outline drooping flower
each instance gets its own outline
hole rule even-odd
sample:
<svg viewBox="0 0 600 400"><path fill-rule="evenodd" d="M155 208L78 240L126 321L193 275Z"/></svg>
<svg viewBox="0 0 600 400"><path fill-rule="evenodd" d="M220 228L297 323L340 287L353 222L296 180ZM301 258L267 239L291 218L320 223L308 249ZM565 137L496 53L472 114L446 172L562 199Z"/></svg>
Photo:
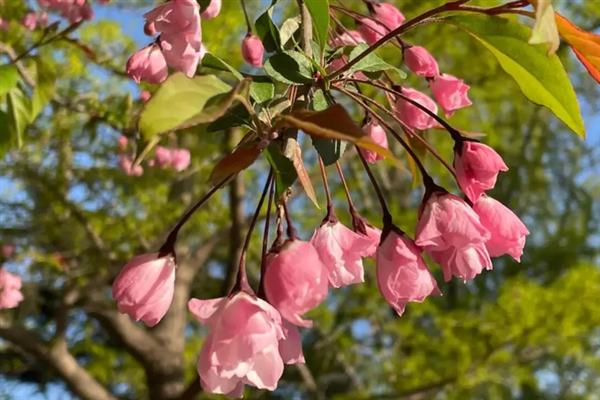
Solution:
<svg viewBox="0 0 600 400"><path fill-rule="evenodd" d="M209 4L208 5L201 14L201 18L204 19L210 19L214 18L219 15L222 5L222 1L220 0L210 0Z"/></svg>
<svg viewBox="0 0 600 400"><path fill-rule="evenodd" d="M328 288L327 267L323 264L315 247L309 242L297 240L288 240L277 253L272 253L268 255L266 271L264 279L265 292L268 300L281 314L283 318L296 325L304 327L312 327L312 321L302 319L301 315L318 306L327 296Z"/></svg>
<svg viewBox="0 0 600 400"><path fill-rule="evenodd" d="M141 176L143 173L143 168L141 165L133 166L133 161L130 156L123 154L119 154L119 165L121 169L126 175L133 176Z"/></svg>
<svg viewBox="0 0 600 400"><path fill-rule="evenodd" d="M93 10L86 0L38 0L39 6L58 13L63 17L69 20L72 25L79 22L82 20L91 20L94 15Z"/></svg>
<svg viewBox="0 0 600 400"><path fill-rule="evenodd" d="M430 87L435 99L440 105L445 113L449 118L456 110L470 106L472 103L467 95L470 88L464 81L448 74L442 74L435 77L429 81Z"/></svg>
<svg viewBox="0 0 600 400"><path fill-rule="evenodd" d="M302 340L300 332L296 326L284 319L282 321L282 329L284 334L284 338L279 340L279 351L284 363L289 365L296 364L304 364L305 360L302 348Z"/></svg>
<svg viewBox="0 0 600 400"><path fill-rule="evenodd" d="M261 389L275 390L284 368L282 356L280 354L280 341L284 339L281 316L274 307L265 301L247 293L241 291L231 296L208 300L191 299L188 303L188 308L198 321L209 328L209 334L201 351L198 362L198 371L203 389L210 393L223 394L234 397L241 397L245 383Z"/></svg>
<svg viewBox="0 0 600 400"><path fill-rule="evenodd" d="M398 97L395 104L395 110L397 117L410 127L416 129L423 130L431 128L437 125L437 123L435 119L427 113L415 105L400 97ZM401 87L401 93L410 99L418 103L435 114L437 114L438 110L436 103L427 95L415 89L407 87Z"/></svg>
<svg viewBox="0 0 600 400"><path fill-rule="evenodd" d="M382 38L388 32L386 27L383 25L370 18L361 18L357 20L359 24L358 30L365 41L369 45L373 44Z"/></svg>
<svg viewBox="0 0 600 400"><path fill-rule="evenodd" d="M483 226L490 231L491 237L486 243L486 247L491 257L498 257L505 254L509 255L519 262L525 245L526 237L529 233L528 229L518 217L507 207L498 201L488 196L483 195L474 203L473 208L478 215Z"/></svg>
<svg viewBox="0 0 600 400"><path fill-rule="evenodd" d="M160 167L165 168L170 166L172 162L172 151L169 149L165 147L161 146L157 146L155 152L155 158L156 164Z"/></svg>
<svg viewBox="0 0 600 400"><path fill-rule="evenodd" d="M186 149L180 148L171 149L171 165L177 172L181 172L189 167L191 159L190 151Z"/></svg>
<svg viewBox="0 0 600 400"><path fill-rule="evenodd" d="M22 25L27 29L31 31L35 30L37 26L38 22L37 19L37 15L34 11L30 11L23 17L22 21Z"/></svg>
<svg viewBox="0 0 600 400"><path fill-rule="evenodd" d="M8 309L17 307L20 302L24 299L21 289L22 284L21 279L18 275L13 274L9 272L4 268L0 266L0 309Z"/></svg>
<svg viewBox="0 0 600 400"><path fill-rule="evenodd" d="M120 135L118 139L118 146L120 151L124 151L127 149L128 143L128 139L126 136L122 135Z"/></svg>
<svg viewBox="0 0 600 400"><path fill-rule="evenodd" d="M311 239L311 242L317 251L323 263L327 267L329 283L332 287L337 288L352 284L364 282L364 270L362 260L371 246L371 240L366 236L356 233L342 224L338 221L325 221L314 233Z"/></svg>
<svg viewBox="0 0 600 400"><path fill-rule="evenodd" d="M485 243L490 237L490 232L484 227L475 211L464 201L460 198L447 192L435 191L429 195L423 207L417 226L415 244L426 251L443 268L444 280L449 281L453 275L465 281L471 280L484 269L491 270L493 266L486 248Z"/></svg>
<svg viewBox="0 0 600 400"><path fill-rule="evenodd" d="M439 75L439 67L435 59L424 47L418 46L409 46L404 49L404 61L407 67L415 74L428 78L432 78Z"/></svg>
<svg viewBox="0 0 600 400"><path fill-rule="evenodd" d="M249 32L245 37L242 43L241 49L244 60L249 64L255 67L262 67L263 63L263 59L265 50L262 42L259 37Z"/></svg>
<svg viewBox="0 0 600 400"><path fill-rule="evenodd" d="M166 62L163 54L155 43L141 49L132 55L127 62L126 71L129 76L137 83L144 81L149 83L156 84L163 82L168 77L168 71Z"/></svg>
<svg viewBox="0 0 600 400"><path fill-rule="evenodd" d="M385 26L390 31L395 29L402 25L405 19L404 15L400 11L399 9L392 4L384 2L379 3L377 2L368 2L373 18Z"/></svg>
<svg viewBox="0 0 600 400"><path fill-rule="evenodd" d="M373 140L373 142L377 144L386 149L389 147L386 133L382 126L375 120L370 120L367 124L363 126L363 132ZM372 164L385 158L381 155L371 150L362 149L359 151L365 156L366 161Z"/></svg>
<svg viewBox="0 0 600 400"><path fill-rule="evenodd" d="M167 312L173 299L175 280L175 261L171 255L161 256L157 253L152 253L136 256L125 265L116 278L112 287L112 296L117 302L119 311L127 314L136 321L142 320L147 326L154 326L162 319Z"/></svg>
<svg viewBox="0 0 600 400"><path fill-rule="evenodd" d="M142 90L140 93L140 99L145 103L149 101L152 96L152 95L149 91L145 90Z"/></svg>
<svg viewBox="0 0 600 400"><path fill-rule="evenodd" d="M454 156L454 165L458 183L465 194L472 202L476 202L479 197L486 191L494 188L499 171L508 171L508 168L499 154L492 148L484 144L470 140L464 140L456 144Z"/></svg>
<svg viewBox="0 0 600 400"><path fill-rule="evenodd" d="M376 271L378 287L383 296L399 315L403 314L407 302L422 302L428 295L441 295L435 279L427 268L420 251L411 239L404 235L391 230L387 235L378 249L376 257Z"/></svg>

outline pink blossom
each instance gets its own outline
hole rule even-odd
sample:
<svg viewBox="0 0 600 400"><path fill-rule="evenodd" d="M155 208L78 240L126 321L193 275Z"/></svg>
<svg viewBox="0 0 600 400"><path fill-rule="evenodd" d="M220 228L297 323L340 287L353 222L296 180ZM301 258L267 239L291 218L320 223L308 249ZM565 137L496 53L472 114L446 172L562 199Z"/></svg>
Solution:
<svg viewBox="0 0 600 400"><path fill-rule="evenodd" d="M157 146L155 152L155 158L156 164L160 167L165 168L170 166L172 162L172 151L169 149L162 146Z"/></svg>
<svg viewBox="0 0 600 400"><path fill-rule="evenodd" d="M448 74L441 74L430 80L430 87L435 98L445 112L446 116L450 117L456 110L470 106L472 103L468 96L468 91L470 88L464 81Z"/></svg>
<svg viewBox="0 0 600 400"><path fill-rule="evenodd" d="M171 150L171 165L176 171L180 172L188 168L190 164L191 160L191 156L189 150L180 148L176 148Z"/></svg>
<svg viewBox="0 0 600 400"><path fill-rule="evenodd" d="M371 120L362 128L364 133L372 139L374 143L375 143L386 149L389 147L386 133L382 126L375 120ZM374 151L362 149L360 150L365 157L366 161L372 164L380 160L384 160L384 157Z"/></svg>
<svg viewBox="0 0 600 400"><path fill-rule="evenodd" d="M244 60L249 64L255 67L262 67L263 63L264 51L264 47L262 42L255 34L248 33L243 40L241 49Z"/></svg>
<svg viewBox="0 0 600 400"><path fill-rule="evenodd" d="M458 184L469 199L474 202L486 191L494 188L499 171L508 171L508 168L499 154L489 146L472 140L465 140L455 145L454 164L456 172Z"/></svg>
<svg viewBox="0 0 600 400"><path fill-rule="evenodd" d="M168 71L166 62L162 52L160 50L156 44L153 44L143 48L132 55L127 62L126 71L129 76L137 83L139 83L143 80L149 83L157 84L162 82L168 77Z"/></svg>
<svg viewBox="0 0 600 400"><path fill-rule="evenodd" d="M404 61L407 67L414 73L421 76L429 78L436 77L439 73L439 68L436 60L424 47L418 46L412 46L404 48Z"/></svg>
<svg viewBox="0 0 600 400"><path fill-rule="evenodd" d="M264 281L265 290L268 301L280 312L283 317L293 324L304 327L312 327L312 321L302 319L301 315L318 306L327 296L328 288L327 267L323 264L315 247L309 242L297 240L288 240L277 253L268 254L267 265Z"/></svg>
<svg viewBox="0 0 600 400"><path fill-rule="evenodd" d="M277 310L264 300L241 291L228 297L208 300L192 299L188 302L188 308L201 324L208 326L209 334L201 351L198 362L198 371L203 389L210 393L223 394L234 397L241 397L245 383L261 389L275 390L284 368L283 360L280 354L280 342L284 337L281 318Z"/></svg>
<svg viewBox="0 0 600 400"><path fill-rule="evenodd" d="M331 47L335 47L352 46L362 43L366 43L361 33L355 30L349 30L335 36L330 42Z"/></svg>
<svg viewBox="0 0 600 400"><path fill-rule="evenodd" d="M483 195L474 203L473 208L478 215L484 227L490 231L491 237L486 243L486 247L491 257L498 257L505 254L508 254L519 262L525 245L526 237L529 233L528 229L518 217L508 208L498 201L490 197Z"/></svg>
<svg viewBox="0 0 600 400"><path fill-rule="evenodd" d="M376 270L378 286L383 296L399 315L403 314L407 302L421 302L430 295L441 295L434 277L427 268L420 251L411 239L392 230L387 235L377 252L376 261Z"/></svg>
<svg viewBox="0 0 600 400"><path fill-rule="evenodd" d="M402 98L398 97L395 104L395 110L397 117L410 127L415 129L424 130L438 125L435 119L424 111ZM418 103L435 114L437 114L438 110L436 103L427 95L417 90L407 87L401 87L401 93L412 100Z"/></svg>
<svg viewBox="0 0 600 400"><path fill-rule="evenodd" d="M0 267L0 309L6 309L15 308L24 298L21 289L22 284L21 279L18 275L9 273L4 267Z"/></svg>
<svg viewBox="0 0 600 400"><path fill-rule="evenodd" d="M210 19L214 18L219 15L222 5L222 1L220 0L210 0L210 2L203 12L202 10L201 17L203 19Z"/></svg>
<svg viewBox="0 0 600 400"><path fill-rule="evenodd" d="M388 32L385 26L382 25L370 18L358 18L359 25L358 29L365 41L369 45L373 44L382 38Z"/></svg>
<svg viewBox="0 0 600 400"><path fill-rule="evenodd" d="M124 151L127 149L128 143L128 139L126 136L122 135L120 135L118 139L118 146L120 151Z"/></svg>
<svg viewBox="0 0 600 400"><path fill-rule="evenodd" d="M94 15L93 10L86 0L38 0L39 6L59 13L63 17L68 19L71 24L79 22L82 20L91 20Z"/></svg>
<svg viewBox="0 0 600 400"><path fill-rule="evenodd" d="M22 24L25 28L31 31L35 30L37 26L37 15L34 11L30 11L23 17Z"/></svg>
<svg viewBox="0 0 600 400"><path fill-rule="evenodd" d="M437 191L430 194L424 206L417 225L415 244L427 251L436 262L442 266L445 281L450 280L453 275L464 280L471 280L484 269L491 270L493 266L484 243L491 237L490 232L484 227L475 211L462 199L446 192Z"/></svg>
<svg viewBox="0 0 600 400"><path fill-rule="evenodd" d="M152 96L152 94L148 91L146 90L142 90L140 93L140 98L144 103L149 101Z"/></svg>
<svg viewBox="0 0 600 400"><path fill-rule="evenodd" d="M382 24L391 31L401 26L405 19L404 15L393 5L389 3L381 2L383 3L372 2L369 3L374 19Z"/></svg>
<svg viewBox="0 0 600 400"><path fill-rule="evenodd" d="M2 257L7 259L11 257L14 253L16 249L16 246L13 244L3 244L0 249L0 253L2 256Z"/></svg>
<svg viewBox="0 0 600 400"><path fill-rule="evenodd" d="M366 252L366 257L372 257L375 255L381 239L381 230L367 223L366 226L366 235L370 241L370 245Z"/></svg>
<svg viewBox="0 0 600 400"><path fill-rule="evenodd" d="M296 364L304 364L305 360L302 349L302 339L299 330L296 326L284 319L282 322L282 329L285 337L279 341L279 351L284 363L289 365Z"/></svg>
<svg viewBox="0 0 600 400"><path fill-rule="evenodd" d="M157 7L144 15L146 22L144 30L149 34L160 32L160 46L167 64L171 67L186 74L190 78L194 76L201 57L202 40L199 8L198 3L194 0L172 0Z"/></svg>
<svg viewBox="0 0 600 400"><path fill-rule="evenodd" d="M154 326L162 319L169 309L173 298L175 279L175 261L171 255L159 257L158 252L136 256L125 265L116 278L112 287L112 296L117 302L119 312L127 314L136 321L142 320L148 326Z"/></svg>
<svg viewBox="0 0 600 400"><path fill-rule="evenodd" d="M356 233L337 221L328 222L322 224L314 233L311 239L311 242L317 251L321 260L328 270L328 278L331 286L337 288L352 284L364 282L364 270L362 260L367 254L367 250L371 247L371 240L366 236Z"/></svg>
<svg viewBox="0 0 600 400"><path fill-rule="evenodd" d="M143 168L141 165L133 166L133 160L128 156L122 153L119 157L119 165L121 169L126 175L133 176L141 176L143 173Z"/></svg>

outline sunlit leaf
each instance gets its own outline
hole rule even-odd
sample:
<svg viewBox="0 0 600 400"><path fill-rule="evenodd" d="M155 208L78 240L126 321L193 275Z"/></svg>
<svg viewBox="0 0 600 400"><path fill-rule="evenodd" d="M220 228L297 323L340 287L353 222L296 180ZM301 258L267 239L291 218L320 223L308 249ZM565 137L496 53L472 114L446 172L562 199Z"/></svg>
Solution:
<svg viewBox="0 0 600 400"><path fill-rule="evenodd" d="M533 102L548 108L572 130L580 136L585 136L585 129L576 95L565 70L559 59L556 55L547 55L544 46L532 46L527 43L530 32L528 28L515 21L497 17L461 16L447 18L448 22L464 30L486 47L496 58L504 70L515 79L524 95Z"/></svg>
<svg viewBox="0 0 600 400"><path fill-rule="evenodd" d="M552 5L552 0L530 0L535 9L535 22L529 42L531 44L547 44L549 54L554 54L559 47L560 41L556 23L555 20L554 9Z"/></svg>
<svg viewBox="0 0 600 400"><path fill-rule="evenodd" d="M27 126L30 122L30 101L20 89L14 88L7 93L7 110L9 122L8 124L11 137L15 140L17 147L21 147L23 143L23 139L22 136Z"/></svg>
<svg viewBox="0 0 600 400"><path fill-rule="evenodd" d="M49 65L38 60L37 61L37 81L31 99L31 104L30 119L33 121L49 102L52 98L55 92L56 71Z"/></svg>
<svg viewBox="0 0 600 400"><path fill-rule="evenodd" d="M577 57L596 81L600 84L600 35L584 31L569 20L556 12L556 21L560 35L570 45Z"/></svg>
<svg viewBox="0 0 600 400"><path fill-rule="evenodd" d="M305 0L304 4L306 5L312 18L313 26L316 33L316 37L320 45L321 49L325 48L327 44L330 18L329 17L329 4L328 0Z"/></svg>
<svg viewBox="0 0 600 400"><path fill-rule="evenodd" d="M313 80L313 69L311 61L302 53L295 51L288 51L276 54L270 57L266 62L264 66L265 71L269 76L278 81L288 84L302 84L311 83Z"/></svg>
<svg viewBox="0 0 600 400"><path fill-rule="evenodd" d="M284 150L284 154L292 163L296 171L299 180L307 196L318 209L319 207L315 191L303 161L301 148L296 139L290 137L286 142L286 146Z"/></svg>
<svg viewBox="0 0 600 400"><path fill-rule="evenodd" d="M18 82L19 76L16 66L10 64L0 65L0 96L4 95L16 86Z"/></svg>

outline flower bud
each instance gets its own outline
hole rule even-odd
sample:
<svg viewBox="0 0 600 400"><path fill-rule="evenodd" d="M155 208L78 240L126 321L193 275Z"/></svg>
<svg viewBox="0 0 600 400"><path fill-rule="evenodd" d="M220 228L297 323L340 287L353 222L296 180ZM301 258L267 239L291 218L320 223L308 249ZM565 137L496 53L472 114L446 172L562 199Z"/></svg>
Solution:
<svg viewBox="0 0 600 400"><path fill-rule="evenodd" d="M248 33L244 39L242 43L242 54L245 61L249 64L255 67L262 67L263 63L264 52L264 48L263 44L259 38L255 34Z"/></svg>
<svg viewBox="0 0 600 400"><path fill-rule="evenodd" d="M423 110L402 98L398 97L395 104L395 110L397 117L410 127L416 129L423 130L431 128L437 125L437 121L431 116ZM401 93L410 99L415 101L436 115L438 111L436 103L427 95L417 90L406 87L401 87Z"/></svg>
<svg viewBox="0 0 600 400"><path fill-rule="evenodd" d="M316 307L326 298L328 291L327 269L321 260L317 251L311 243L298 240L288 240L283 246L278 253L269 253L264 281L265 292L268 300L281 314L284 318L293 324L305 327L312 327L312 321L302 319L301 315Z"/></svg>
<svg viewBox="0 0 600 400"><path fill-rule="evenodd" d="M373 142L377 144L386 149L389 147L386 133L382 126L375 121L371 119L363 128L363 132L373 140ZM364 149L359 149L364 156L367 162L372 164L380 160L384 159L384 157L377 153L373 151Z"/></svg>
<svg viewBox="0 0 600 400"><path fill-rule="evenodd" d="M141 165L133 166L133 160L128 156L122 153L119 157L119 165L121 169L126 175L131 176L139 176L143 175L143 168Z"/></svg>
<svg viewBox="0 0 600 400"><path fill-rule="evenodd" d="M450 117L456 110L470 106L472 103L467 95L470 88L464 81L448 74L441 74L429 81L431 90L436 100L445 112L446 116Z"/></svg>
<svg viewBox="0 0 600 400"><path fill-rule="evenodd" d="M171 150L171 165L177 172L181 172L189 167L191 160L191 156L189 150L180 148L176 148Z"/></svg>
<svg viewBox="0 0 600 400"><path fill-rule="evenodd" d="M373 44L382 38L387 32L386 27L382 25L370 18L358 18L359 27L359 31L362 36L368 45Z"/></svg>
<svg viewBox="0 0 600 400"><path fill-rule="evenodd" d="M369 3L373 18L385 26L390 31L395 29L402 25L405 19L404 15L393 5L389 3L381 2L383 3L373 2Z"/></svg>
<svg viewBox="0 0 600 400"><path fill-rule="evenodd" d="M201 14L201 18L206 20L214 18L219 15L222 5L222 1L220 0L210 0L209 4Z"/></svg>
<svg viewBox="0 0 600 400"><path fill-rule="evenodd" d="M0 309L9 309L17 307L19 303L23 301L24 298L21 289L22 284L21 279L18 275L12 274L2 267L0 267Z"/></svg>
<svg viewBox="0 0 600 400"><path fill-rule="evenodd" d="M153 44L143 48L131 56L127 62L126 71L129 76L138 84L143 80L149 83L156 84L163 82L167 78L168 74L167 64L163 55L159 48L154 44Z"/></svg>
<svg viewBox="0 0 600 400"><path fill-rule="evenodd" d="M404 61L406 65L414 74L428 78L432 78L439 75L439 68L436 60L424 47L418 46L405 47L403 54L404 54Z"/></svg>
<svg viewBox="0 0 600 400"><path fill-rule="evenodd" d="M499 154L492 148L484 144L475 141L465 140L456 145L454 156L454 166L456 171L457 181L460 187L469 200L474 203L485 191L493 189L500 171L508 171L508 168Z"/></svg>
<svg viewBox="0 0 600 400"><path fill-rule="evenodd" d="M175 281L175 261L171 255L159 257L158 252L136 256L125 265L116 278L112 287L112 296L117 302L119 312L127 314L136 321L142 320L148 326L155 326L164 316L170 307L173 297Z"/></svg>

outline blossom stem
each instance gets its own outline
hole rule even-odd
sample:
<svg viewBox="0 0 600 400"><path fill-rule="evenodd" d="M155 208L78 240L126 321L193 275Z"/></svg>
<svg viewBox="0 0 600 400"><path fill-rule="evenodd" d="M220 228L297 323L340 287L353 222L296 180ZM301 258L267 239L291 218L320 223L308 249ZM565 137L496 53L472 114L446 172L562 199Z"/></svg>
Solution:
<svg viewBox="0 0 600 400"><path fill-rule="evenodd" d="M247 11L246 3L245 0L240 0L244 16L247 27L247 32L248 34L252 33L252 27Z"/></svg>
<svg viewBox="0 0 600 400"><path fill-rule="evenodd" d="M290 239L295 240L297 237L297 232L291 220L291 218L287 205L287 201L283 201L282 205L284 212L286 220L287 226L287 234Z"/></svg>
<svg viewBox="0 0 600 400"><path fill-rule="evenodd" d="M261 258L261 270L259 287L258 292L258 296L262 298L264 294L264 278L266 271L266 261L268 244L269 230L271 219L271 214L275 193L275 179L271 179L268 202L263 233L262 251Z"/></svg>
<svg viewBox="0 0 600 400"><path fill-rule="evenodd" d="M356 150L366 172L373 186L381 206L382 210L382 217L384 226L388 225L392 223L392 217L390 212L386 201L381 188L378 183L369 166L366 160L358 147L355 146Z"/></svg>
<svg viewBox="0 0 600 400"><path fill-rule="evenodd" d="M240 257L237 280L232 292L235 292L241 290L249 293L253 293L248 281L246 270L246 265L247 255L251 239L252 233L257 221L272 180L273 174L273 169L271 168L256 209L253 216L248 229Z"/></svg>
<svg viewBox="0 0 600 400"><path fill-rule="evenodd" d="M336 167L341 181L343 185L348 204L349 210L351 214L352 214L356 213L356 209L353 203L349 189L343 171L339 162L340 161L336 161Z"/></svg>
<svg viewBox="0 0 600 400"><path fill-rule="evenodd" d="M174 248L177 238L178 232L194 213L208 200L230 179L232 175L231 174L215 185L190 208L180 217L178 221L169 233L165 241L159 250L159 256L164 256L170 254L176 255Z"/></svg>
<svg viewBox="0 0 600 400"><path fill-rule="evenodd" d="M319 155L318 157L320 170L326 196L327 206L327 213L326 220L330 220L335 217L333 209L333 204L331 195L328 183L326 169L322 159Z"/></svg>

